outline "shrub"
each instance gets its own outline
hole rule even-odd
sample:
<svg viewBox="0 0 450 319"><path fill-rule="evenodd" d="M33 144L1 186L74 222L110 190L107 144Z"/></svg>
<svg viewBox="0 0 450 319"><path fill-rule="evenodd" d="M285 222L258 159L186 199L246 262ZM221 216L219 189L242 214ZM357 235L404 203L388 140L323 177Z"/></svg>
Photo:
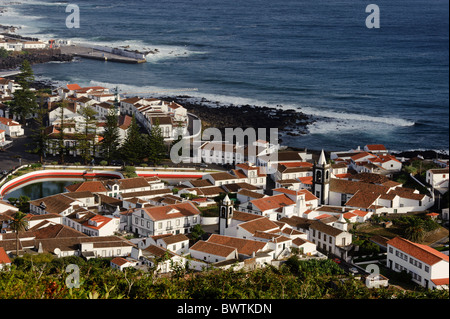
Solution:
<svg viewBox="0 0 450 319"><path fill-rule="evenodd" d="M100 164L101 166L105 166L109 163L105 160L101 160L103 161L100 161Z"/></svg>

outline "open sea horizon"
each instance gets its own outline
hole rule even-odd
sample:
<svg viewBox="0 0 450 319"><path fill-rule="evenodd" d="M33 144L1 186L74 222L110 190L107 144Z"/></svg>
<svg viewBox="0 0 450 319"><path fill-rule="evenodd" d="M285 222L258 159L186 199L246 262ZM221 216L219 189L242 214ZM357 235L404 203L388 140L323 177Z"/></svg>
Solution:
<svg viewBox="0 0 450 319"><path fill-rule="evenodd" d="M281 136L283 145L313 149L346 150L369 144L384 144L391 151L428 150L449 153L449 0L375 1L380 9L380 29L368 29L365 24L367 3L353 0L325 1L290 0L270 1L266 0L228 1L209 0L125 1L77 1L80 11L80 28L68 29L66 23L68 2L45 0L24 0L17 2L1 0L0 24L19 26L18 34L43 39L70 39L76 43L101 44L157 52L148 56L147 63L133 65L82 59L69 63L47 63L33 66L36 78L61 84L99 85L142 96L186 95L225 105L254 105L294 109L312 116L316 121L308 127L309 134L298 136ZM182 91L193 87L196 91Z"/></svg>

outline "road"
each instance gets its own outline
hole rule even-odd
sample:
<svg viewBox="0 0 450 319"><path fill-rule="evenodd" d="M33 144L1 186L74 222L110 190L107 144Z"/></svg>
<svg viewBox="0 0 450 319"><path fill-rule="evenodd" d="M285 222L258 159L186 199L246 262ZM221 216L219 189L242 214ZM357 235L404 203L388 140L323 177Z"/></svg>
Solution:
<svg viewBox="0 0 450 319"><path fill-rule="evenodd" d="M21 137L17 137L12 139L13 141L12 146L4 151L0 151L0 173L4 170L9 171L21 165L33 163L37 162L40 158L36 155L25 151L31 147L26 145L32 141L28 136L30 135L30 130L28 127L24 127L25 135Z"/></svg>

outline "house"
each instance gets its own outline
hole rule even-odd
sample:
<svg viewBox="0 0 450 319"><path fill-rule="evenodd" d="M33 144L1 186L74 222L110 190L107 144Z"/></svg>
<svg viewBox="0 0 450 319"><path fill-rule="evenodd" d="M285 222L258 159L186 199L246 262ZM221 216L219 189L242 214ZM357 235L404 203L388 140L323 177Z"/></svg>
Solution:
<svg viewBox="0 0 450 319"><path fill-rule="evenodd" d="M66 194L63 193L49 196L39 199L33 200L29 202L30 206L30 212L33 214L43 215L48 214L58 214L62 216L66 216L72 213L76 209L80 207L84 207L86 205L81 201L70 197Z"/></svg>
<svg viewBox="0 0 450 319"><path fill-rule="evenodd" d="M132 231L142 236L151 236L169 233L176 234L185 234L189 233L191 228L197 224L200 224L200 212L196 206L190 201L185 201L187 202L177 204L136 209L132 214L132 223L131 225Z"/></svg>
<svg viewBox="0 0 450 319"><path fill-rule="evenodd" d="M161 189L165 184L158 179L139 177L134 178L114 179L95 181L85 181L67 186L66 189L70 192L80 192L89 191L93 193L100 194L115 198L121 198L119 199L136 197L136 192L146 192L159 190L160 192L140 194L144 196L148 195L149 196L167 193L167 190L161 192ZM170 190L169 193L173 193Z"/></svg>
<svg viewBox="0 0 450 319"><path fill-rule="evenodd" d="M179 135L185 135L187 132L188 121L187 110L182 106L174 102L168 102L156 99L148 98L131 97L120 100L120 113L126 115L135 115L136 120L149 132L151 131L152 127L158 124L165 139L166 140L172 140Z"/></svg>
<svg viewBox="0 0 450 319"><path fill-rule="evenodd" d="M57 214L46 214L40 215L28 214L26 217L27 223L28 221L27 229L30 229L41 223L43 221L47 221L56 224L62 224L63 217L61 215Z"/></svg>
<svg viewBox="0 0 450 319"><path fill-rule="evenodd" d="M233 247L206 241L200 240L190 247L189 250L191 257L204 261L208 263L214 263L223 261L228 260L238 260L238 253L237 248Z"/></svg>
<svg viewBox="0 0 450 319"><path fill-rule="evenodd" d="M123 271L126 268L136 266L140 264L140 262L129 257L123 258L125 257L114 257L110 262L110 264L111 268L121 270L119 271Z"/></svg>
<svg viewBox="0 0 450 319"><path fill-rule="evenodd" d="M227 184L231 184L240 182L240 178L227 172L217 172L219 173L214 173L206 174L202 176L202 179L210 181L214 186L221 186Z"/></svg>
<svg viewBox="0 0 450 319"><path fill-rule="evenodd" d="M136 260L140 261L140 263L150 268L154 269L154 271L162 273L168 273L172 271L174 267L180 266L185 267L188 265L187 259L174 253L169 250L159 246L154 245L150 245L143 249L138 248L134 246L131 252L130 257Z"/></svg>
<svg viewBox="0 0 450 319"><path fill-rule="evenodd" d="M275 181L293 179L304 177L313 176L313 164L308 162L304 162L298 161L300 162L294 162L278 163L277 170L275 174Z"/></svg>
<svg viewBox="0 0 450 319"><path fill-rule="evenodd" d="M208 238L207 242L212 243L233 247L237 249L238 254L240 258L250 258L255 256L258 252L262 252L268 250L268 243L266 242L254 240L239 238L235 237L213 234Z"/></svg>
<svg viewBox="0 0 450 319"><path fill-rule="evenodd" d="M373 273L371 274L366 276L365 283L368 288L376 288L387 287L388 285L389 279L386 277L380 274Z"/></svg>
<svg viewBox="0 0 450 319"><path fill-rule="evenodd" d="M332 178L329 183L329 188L328 205L345 206L366 211L370 211L377 214L400 213L405 213L411 211L422 211L427 209L434 204L434 198L424 194L420 194L418 190L408 188L400 187L396 184L384 183L381 185L358 181Z"/></svg>
<svg viewBox="0 0 450 319"><path fill-rule="evenodd" d="M449 256L442 253L426 245L415 243L398 236L387 242L387 266L391 269L398 272L405 271L412 276L412 281L428 289L448 289L449 285Z"/></svg>
<svg viewBox="0 0 450 319"><path fill-rule="evenodd" d="M352 243L352 235L348 232L326 224L321 221L313 221L309 226L308 239L312 242L318 246L316 247L320 249L324 252L330 253L339 257L345 260L347 257L348 252L351 247Z"/></svg>
<svg viewBox="0 0 450 319"><path fill-rule="evenodd" d="M0 247L0 271L9 266L11 266L11 261L9 257L5 251L3 247Z"/></svg>
<svg viewBox="0 0 450 319"><path fill-rule="evenodd" d="M64 217L63 223L66 225L75 229L90 236L110 236L119 231L120 225L120 218L116 217L100 215L81 207L77 209L72 213Z"/></svg>
<svg viewBox="0 0 450 319"><path fill-rule="evenodd" d="M233 144L225 142L220 141L204 142L199 148L199 153L203 161L204 162L210 164L210 163L221 164L229 164L242 163L245 161L244 148L243 146Z"/></svg>
<svg viewBox="0 0 450 319"><path fill-rule="evenodd" d="M139 243L138 247L143 249L151 245L154 245L168 250L176 254L181 255L188 253L189 245L189 238L183 234L173 235L171 232L166 234L147 237Z"/></svg>
<svg viewBox="0 0 450 319"><path fill-rule="evenodd" d="M449 186L449 168L447 167L448 168L435 169L431 169L426 172L426 181L433 189L437 189L438 190L442 193L444 193L448 190Z"/></svg>
<svg viewBox="0 0 450 319"><path fill-rule="evenodd" d="M19 210L18 208L13 205L12 206L9 202L2 200L0 200L0 214L11 210L15 212Z"/></svg>
<svg viewBox="0 0 450 319"><path fill-rule="evenodd" d="M39 41L24 41L23 44L23 50L32 49L45 49L47 46L47 44L43 42Z"/></svg>
<svg viewBox="0 0 450 319"><path fill-rule="evenodd" d="M131 249L134 245L127 240L116 236L108 236L90 237L67 227L63 225L54 225L41 228L37 230L25 232L20 235L19 246L19 252L50 253L57 257L76 256L83 256L86 258L128 256L131 252ZM16 249L16 239L15 234L0 234L0 247L3 247L7 253L15 253Z"/></svg>
<svg viewBox="0 0 450 319"><path fill-rule="evenodd" d="M292 247L298 249L300 255L312 256L317 254L317 245L312 242L306 239L301 238L297 238L292 241Z"/></svg>
<svg viewBox="0 0 450 319"><path fill-rule="evenodd" d="M247 163L242 163L236 164L235 169L231 170L232 173L240 179L239 182L247 183L265 189L266 187L266 179L267 175L263 171L261 167L256 167L251 163L245 162Z"/></svg>
<svg viewBox="0 0 450 319"><path fill-rule="evenodd" d="M20 124L21 123L19 123L15 121L4 117L0 117L0 130L1 130L5 131L4 134L11 137L16 137L23 136L24 134L24 130Z"/></svg>
<svg viewBox="0 0 450 319"><path fill-rule="evenodd" d="M364 146L364 151L367 152L374 154L382 154L386 155L388 152L385 146L381 144L369 144Z"/></svg>
<svg viewBox="0 0 450 319"><path fill-rule="evenodd" d="M241 203L246 203L254 199L257 199L266 197L268 195L266 195L252 191L245 189L240 189L237 193L237 200Z"/></svg>
<svg viewBox="0 0 450 319"><path fill-rule="evenodd" d="M372 212L357 210L359 209L356 209L343 214L342 214L344 218L350 221L350 223L363 223L369 219L373 214Z"/></svg>
<svg viewBox="0 0 450 319"><path fill-rule="evenodd" d="M267 217L272 220L276 220L282 216L289 216L295 214L296 202L290 198L285 194L281 193L283 194L279 194L262 198L254 199L246 203L241 203L238 208L242 211L252 213L258 215Z"/></svg>
<svg viewBox="0 0 450 319"><path fill-rule="evenodd" d="M280 194L284 194L294 201L295 201L296 205L295 209L292 213L298 216L302 216L305 212L313 210L319 206L319 199L309 191L305 189L298 190L296 191L284 188L276 188L272 190L274 195ZM280 214L279 219L285 215ZM289 217L288 215L285 216Z"/></svg>

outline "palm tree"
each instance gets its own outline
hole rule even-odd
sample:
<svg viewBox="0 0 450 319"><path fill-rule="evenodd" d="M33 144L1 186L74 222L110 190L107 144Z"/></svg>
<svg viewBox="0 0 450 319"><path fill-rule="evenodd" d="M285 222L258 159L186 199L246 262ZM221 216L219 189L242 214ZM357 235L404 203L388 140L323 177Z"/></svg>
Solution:
<svg viewBox="0 0 450 319"><path fill-rule="evenodd" d="M424 225L423 220L422 220L418 218L414 218L409 221L409 225L408 226L405 230L405 234L406 238L414 242L420 242L423 240L425 233Z"/></svg>
<svg viewBox="0 0 450 319"><path fill-rule="evenodd" d="M19 256L19 232L24 231L26 230L28 223L26 219L26 214L20 211L18 211L13 215L13 219L10 225L11 229L16 233L16 256Z"/></svg>

